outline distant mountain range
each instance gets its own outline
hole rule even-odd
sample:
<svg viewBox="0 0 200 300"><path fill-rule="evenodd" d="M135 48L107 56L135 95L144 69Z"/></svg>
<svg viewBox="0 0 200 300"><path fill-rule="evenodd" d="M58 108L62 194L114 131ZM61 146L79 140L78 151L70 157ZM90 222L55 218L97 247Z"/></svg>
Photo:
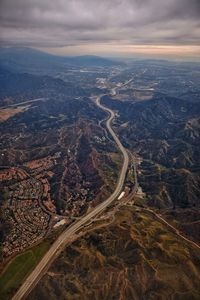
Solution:
<svg viewBox="0 0 200 300"><path fill-rule="evenodd" d="M47 74L49 72L62 71L67 68L72 67L108 67L122 65L123 63L109 59L96 56L89 55L81 56L70 57L64 56L58 56L46 53L35 49L23 47L0 47L0 64L5 67L9 70L17 72L26 72Z"/></svg>

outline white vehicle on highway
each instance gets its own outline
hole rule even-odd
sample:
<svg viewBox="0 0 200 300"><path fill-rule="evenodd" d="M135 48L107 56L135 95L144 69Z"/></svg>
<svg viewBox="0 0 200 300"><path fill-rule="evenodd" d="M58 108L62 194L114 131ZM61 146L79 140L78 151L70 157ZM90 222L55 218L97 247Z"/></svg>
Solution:
<svg viewBox="0 0 200 300"><path fill-rule="evenodd" d="M121 191L121 193L117 199L119 200L122 199L122 198L125 194L124 190L122 193Z"/></svg>

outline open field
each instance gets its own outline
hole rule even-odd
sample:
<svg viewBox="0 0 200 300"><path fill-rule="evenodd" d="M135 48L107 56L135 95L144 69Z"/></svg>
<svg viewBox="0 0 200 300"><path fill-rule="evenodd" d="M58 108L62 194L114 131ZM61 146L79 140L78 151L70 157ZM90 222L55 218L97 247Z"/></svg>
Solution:
<svg viewBox="0 0 200 300"><path fill-rule="evenodd" d="M46 241L34 247L30 250L18 256L13 260L10 263L4 271L0 276L0 299L10 299L10 295L12 295L15 290L19 287L23 280L31 271L40 260L46 252L50 246L50 241Z"/></svg>
<svg viewBox="0 0 200 300"><path fill-rule="evenodd" d="M0 122L3 122L7 120L17 114L21 112L24 112L28 106L22 106L20 107L14 107L2 109L0 109Z"/></svg>

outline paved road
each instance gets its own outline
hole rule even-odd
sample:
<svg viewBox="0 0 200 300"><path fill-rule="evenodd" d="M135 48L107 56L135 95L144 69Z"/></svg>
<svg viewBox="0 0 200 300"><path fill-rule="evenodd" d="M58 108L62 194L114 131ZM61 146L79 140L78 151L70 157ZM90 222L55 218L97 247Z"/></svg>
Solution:
<svg viewBox="0 0 200 300"><path fill-rule="evenodd" d="M108 130L112 136L115 142L122 153L124 159L123 164L118 181L117 185L115 190L109 198L99 205L92 211L88 214L82 217L80 220L73 224L62 233L54 243L36 267L28 277L14 296L11 300L17 300L24 299L38 282L45 273L52 262L56 257L63 249L65 247L66 243L70 241L76 233L78 231L83 228L86 223L95 217L114 201L118 197L122 190L124 183L129 162L129 158L127 152L116 135L111 126L112 121L116 114L110 109L101 104L100 102L102 95L96 98L96 103L98 107L105 111L110 115L106 122L106 125Z"/></svg>
<svg viewBox="0 0 200 300"><path fill-rule="evenodd" d="M0 107L0 109L6 109L12 107L16 107L28 104L30 103L30 104L34 102L43 101L49 100L49 98L36 98L38 99L34 99L22 102L11 104L6 106Z"/></svg>

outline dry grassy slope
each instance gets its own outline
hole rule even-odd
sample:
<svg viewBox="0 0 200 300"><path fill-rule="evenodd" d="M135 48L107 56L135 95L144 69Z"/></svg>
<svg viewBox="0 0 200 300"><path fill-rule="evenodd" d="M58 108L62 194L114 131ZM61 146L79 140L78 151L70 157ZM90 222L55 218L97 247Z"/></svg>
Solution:
<svg viewBox="0 0 200 300"><path fill-rule="evenodd" d="M126 207L119 212L114 222L106 227L99 228L94 230L67 248L54 263L48 272L37 286L28 297L28 300L46 299L50 300L59 299L73 300L78 299L106 300L117 299L129 300L138 299L182 299L200 299L200 252L187 244L172 233L165 226L154 219L152 215L139 211L131 207Z"/></svg>
<svg viewBox="0 0 200 300"><path fill-rule="evenodd" d="M172 224L182 232L189 238L192 239L197 242L200 243L200 212L198 208L183 209L184 208L180 209L172 210L174 209L164 210L162 212L163 216L168 222Z"/></svg>

